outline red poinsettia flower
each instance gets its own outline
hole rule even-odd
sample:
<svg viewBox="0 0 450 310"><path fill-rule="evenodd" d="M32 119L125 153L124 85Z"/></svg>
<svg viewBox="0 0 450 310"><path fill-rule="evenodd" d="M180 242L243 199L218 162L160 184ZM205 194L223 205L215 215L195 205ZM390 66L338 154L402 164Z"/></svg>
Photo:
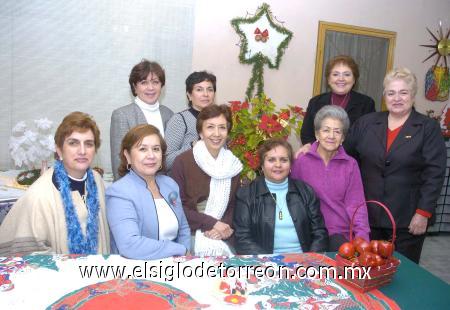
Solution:
<svg viewBox="0 0 450 310"><path fill-rule="evenodd" d="M225 302L233 304L240 305L246 302L246 298L242 296L234 294L232 295L227 295L224 299Z"/></svg>
<svg viewBox="0 0 450 310"><path fill-rule="evenodd" d="M304 109L298 106L294 106L292 107L291 108L291 109L295 114L303 116L305 115L305 112L302 110Z"/></svg>
<svg viewBox="0 0 450 310"><path fill-rule="evenodd" d="M247 141L245 137L243 135L239 135L237 138L233 139L229 142L229 147L232 148L236 146L241 146L246 145Z"/></svg>
<svg viewBox="0 0 450 310"><path fill-rule="evenodd" d="M264 131L270 134L270 133L278 131L281 131L283 128L279 122L278 123L277 118L275 115L269 116L265 114L263 114L261 118L261 123L259 124L259 128Z"/></svg>
<svg viewBox="0 0 450 310"><path fill-rule="evenodd" d="M231 110L233 112L237 112L243 109L248 109L249 107L249 105L247 101L245 101L241 103L241 101L229 101Z"/></svg>
<svg viewBox="0 0 450 310"><path fill-rule="evenodd" d="M279 118L284 120L288 120L290 117L290 113L289 111L285 111L283 113L282 111L279 115Z"/></svg>
<svg viewBox="0 0 450 310"><path fill-rule="evenodd" d="M254 154L249 151L248 151L246 152L245 152L244 156L247 161L247 163L251 169L255 170L259 167L260 161L259 156L256 154Z"/></svg>

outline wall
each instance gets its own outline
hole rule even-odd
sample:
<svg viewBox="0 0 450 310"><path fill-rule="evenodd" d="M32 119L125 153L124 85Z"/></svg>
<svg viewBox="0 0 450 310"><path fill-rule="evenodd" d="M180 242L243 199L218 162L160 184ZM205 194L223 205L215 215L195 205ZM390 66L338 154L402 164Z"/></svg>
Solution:
<svg viewBox="0 0 450 310"><path fill-rule="evenodd" d="M100 128L102 143L94 163L110 171L109 127L111 113L114 109L133 102L128 81L131 68L143 58L158 61L166 71L166 84L160 102L177 111L186 106L184 80L191 70L195 0L135 0L131 1L113 0L63 0L59 1L19 0L1 0L0 5L0 170L14 167L7 147L12 127L18 122L24 120L31 126L33 120L46 117L53 121L55 128L67 113L78 110L92 114Z"/></svg>
<svg viewBox="0 0 450 310"><path fill-rule="evenodd" d="M238 63L239 39L229 20L254 12L264 1L246 0L209 1L205 0L137 0L126 2L119 0L62 0L57 2L32 0L3 0L0 4L0 170L14 167L7 148L12 126L21 120L30 121L42 117L48 117L57 125L69 111L80 110L92 113L101 127L102 145L95 163L110 170L109 125L112 110L131 101L128 80L130 68L142 58L156 59L165 67L167 75L166 89L162 101L176 112L185 108L184 80L191 70L208 69L218 76L217 103L243 99L251 71L251 66ZM397 32L397 43L395 51L395 66L408 66L416 73L420 81L417 102L418 110L422 112L430 108L439 111L444 104L430 102L424 99L424 75L434 61L421 62L430 54L427 49L418 45L431 42L425 27L435 30L440 19L445 27L449 27L450 0L408 0L388 1L350 0L330 1L324 0L268 1L274 15L294 34L278 70L265 69L265 91L278 105L297 104L305 107L312 94L318 24L319 20L383 29Z"/></svg>
<svg viewBox="0 0 450 310"><path fill-rule="evenodd" d="M417 109L421 112L431 109L441 111L445 103L431 102L424 98L424 79L426 72L437 58L421 63L430 53L428 49L418 45L423 44L431 44L431 37L425 29L427 27L433 31L436 31L440 19L447 30L450 25L450 1L446 0L427 1L423 0L404 0L394 1L384 0L372 1L351 0L329 1L325 0L305 1L267 1L273 14L281 21L285 22L284 26L293 32L294 36L285 52L279 70L271 70L265 66L265 91L278 105L295 104L306 106L312 94L315 64L318 24L320 20L393 31L397 32L394 66L404 66L409 68L418 76L419 88L416 100ZM219 1L198 0L196 6L195 35L192 65L194 69L208 68L218 76L218 102L243 99L251 72L251 66L239 63L238 35L231 26L230 21L236 17L245 17L247 12L253 14L263 1L241 1L237 0Z"/></svg>

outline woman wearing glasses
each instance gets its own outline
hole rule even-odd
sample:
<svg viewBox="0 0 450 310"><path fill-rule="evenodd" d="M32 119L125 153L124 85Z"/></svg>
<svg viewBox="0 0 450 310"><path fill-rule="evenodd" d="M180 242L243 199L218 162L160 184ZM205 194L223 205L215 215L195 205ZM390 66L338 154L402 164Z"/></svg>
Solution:
<svg viewBox="0 0 450 310"><path fill-rule="evenodd" d="M309 152L302 154L295 160L292 170L292 177L303 181L312 186L320 201L320 207L329 236L329 251L336 251L342 243L348 241L350 221L355 210L358 206L365 204L365 198L359 169L356 160L348 155L346 153L341 145L348 131L350 122L346 112L343 108L331 105L327 105L318 111L314 120L314 125L316 141L311 146ZM366 206L362 206L357 212L354 223L355 235L368 240L370 231Z"/></svg>
<svg viewBox="0 0 450 310"><path fill-rule="evenodd" d="M140 124L150 124L155 126L163 134L167 123L174 113L171 109L159 103L159 99L162 89L165 84L165 73L162 67L157 63L144 59L132 68L129 79L131 91L135 98L133 103L114 110L111 117L110 134L111 159L113 172L115 180L119 177L118 170L120 163L119 153L120 153L121 142L126 133L132 128Z"/></svg>

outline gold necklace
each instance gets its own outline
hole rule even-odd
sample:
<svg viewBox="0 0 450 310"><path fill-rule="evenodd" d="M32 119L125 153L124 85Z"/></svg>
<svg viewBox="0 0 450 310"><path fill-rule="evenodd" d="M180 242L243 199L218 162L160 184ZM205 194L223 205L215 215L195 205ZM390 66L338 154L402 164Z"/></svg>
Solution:
<svg viewBox="0 0 450 310"><path fill-rule="evenodd" d="M278 215L279 220L283 220L283 214L282 209L278 204L276 199L272 193L272 192L269 191L270 194L272 198L275 203L277 209L279 210Z"/></svg>

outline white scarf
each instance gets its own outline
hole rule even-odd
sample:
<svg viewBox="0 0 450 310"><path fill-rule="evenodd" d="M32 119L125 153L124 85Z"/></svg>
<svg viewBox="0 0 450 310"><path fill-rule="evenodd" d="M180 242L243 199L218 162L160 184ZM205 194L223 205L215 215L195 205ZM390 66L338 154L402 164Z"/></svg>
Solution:
<svg viewBox="0 0 450 310"><path fill-rule="evenodd" d="M220 220L225 212L228 205L231 188L231 178L240 173L243 167L238 158L229 150L222 148L220 150L217 159L212 156L208 150L203 140L200 140L194 145L193 150L194 159L198 166L207 174L211 177L209 195L204 213L217 219ZM233 254L226 243L220 240L216 240L205 237L201 230L197 230L195 236L195 243L194 254L201 256L227 256Z"/></svg>

